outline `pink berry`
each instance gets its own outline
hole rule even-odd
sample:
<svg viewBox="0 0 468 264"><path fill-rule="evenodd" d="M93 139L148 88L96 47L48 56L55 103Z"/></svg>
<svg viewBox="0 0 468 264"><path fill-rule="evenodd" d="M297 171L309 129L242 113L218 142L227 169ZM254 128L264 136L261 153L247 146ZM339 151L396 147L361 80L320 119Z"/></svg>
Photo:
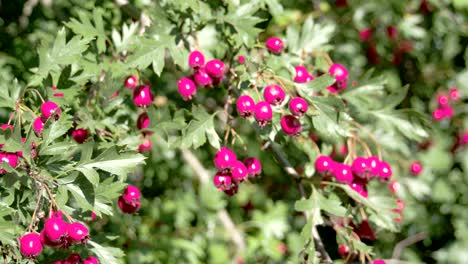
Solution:
<svg viewBox="0 0 468 264"><path fill-rule="evenodd" d="M43 247L41 242L40 240L40 236L36 233L29 233L19 238L20 250L21 253L24 257L29 258L34 258L39 255L42 251Z"/></svg>
<svg viewBox="0 0 468 264"><path fill-rule="evenodd" d="M449 95L451 100L456 101L460 99L461 98L461 94L459 90L460 89L458 89L454 87L449 90Z"/></svg>
<svg viewBox="0 0 468 264"><path fill-rule="evenodd" d="M439 121L442 120L445 116L444 110L439 108L435 110L432 113L432 117L435 121Z"/></svg>
<svg viewBox="0 0 468 264"><path fill-rule="evenodd" d="M42 245L55 248L59 248L63 247L66 242L65 240L60 241L56 242L51 241L45 234L45 232L43 229L40 233L40 240L42 244Z"/></svg>
<svg viewBox="0 0 468 264"><path fill-rule="evenodd" d="M328 156L326 156L322 155L317 158L315 162L315 168L317 172L321 174L325 174L331 171L335 166L335 162Z"/></svg>
<svg viewBox="0 0 468 264"><path fill-rule="evenodd" d="M346 257L349 253L349 247L345 245L341 244L341 246L340 244L338 248L338 252L342 257Z"/></svg>
<svg viewBox="0 0 468 264"><path fill-rule="evenodd" d="M136 106L141 107L145 107L151 104L153 100L153 98L150 87L148 86L137 86L139 87L135 88L133 95L133 101Z"/></svg>
<svg viewBox="0 0 468 264"><path fill-rule="evenodd" d="M139 145L138 150L139 153L141 153L151 150L152 146L152 141L150 137L146 137L143 143Z"/></svg>
<svg viewBox="0 0 468 264"><path fill-rule="evenodd" d="M18 165L18 157L16 154L10 153L4 153L0 152L0 163L8 163L12 168L16 168ZM1 172L3 172L1 168L0 171Z"/></svg>
<svg viewBox="0 0 468 264"><path fill-rule="evenodd" d="M205 62L205 59L203 54L199 51L195 50L196 51L192 51L189 55L188 61L189 67L196 69L196 68L204 66Z"/></svg>
<svg viewBox="0 0 468 264"><path fill-rule="evenodd" d="M332 173L338 182L343 183L348 183L348 184L352 183L353 179L353 175L351 169L351 167L345 164L336 163L335 168L334 168Z"/></svg>
<svg viewBox="0 0 468 264"><path fill-rule="evenodd" d="M352 189L362 196L362 197L367 198L368 196L368 194L365 185L358 183L354 182L349 185L351 189Z"/></svg>
<svg viewBox="0 0 468 264"><path fill-rule="evenodd" d="M266 42L266 46L269 51L275 54L277 54L281 53L284 47L283 41L279 38L275 37L270 37Z"/></svg>
<svg viewBox="0 0 468 264"><path fill-rule="evenodd" d="M371 263L374 264L385 264L387 263L383 260L379 259L377 260L375 260Z"/></svg>
<svg viewBox="0 0 468 264"><path fill-rule="evenodd" d="M260 127L264 127L265 126L272 120L273 112L271 107L270 104L264 101L259 101L255 106L254 116L256 120Z"/></svg>
<svg viewBox="0 0 468 264"><path fill-rule="evenodd" d="M372 156L368 158L367 157L367 161L369 168L369 172L370 176L374 177L379 175L380 171L380 162L381 162L377 157L373 156Z"/></svg>
<svg viewBox="0 0 468 264"><path fill-rule="evenodd" d="M386 29L387 36L391 39L393 39L393 40L397 38L398 34L398 29L394 26L390 25L392 26L388 26Z"/></svg>
<svg viewBox="0 0 468 264"><path fill-rule="evenodd" d="M127 214L131 214L135 213L139 209L141 205L141 201L139 200L136 201L132 204L127 204L124 199L123 196L119 196L118 203L118 205L122 212Z"/></svg>
<svg viewBox="0 0 468 264"><path fill-rule="evenodd" d="M71 240L78 243L85 243L89 238L89 230L86 226L81 223L77 222L73 222L75 223L68 224L68 234Z"/></svg>
<svg viewBox="0 0 468 264"><path fill-rule="evenodd" d="M379 167L379 175L380 179L384 181L388 181L391 178L392 174L392 170L390 166L387 162L383 161L381 161Z"/></svg>
<svg viewBox="0 0 468 264"><path fill-rule="evenodd" d="M67 235L67 223L65 223L62 219L54 217L47 219L44 226L44 230L45 234L50 241L54 242L58 242L65 238Z"/></svg>
<svg viewBox="0 0 468 264"><path fill-rule="evenodd" d="M83 261L83 264L99 264L99 261L93 256L89 256L88 258Z"/></svg>
<svg viewBox="0 0 468 264"><path fill-rule="evenodd" d="M133 75L129 76L125 79L124 85L126 88L133 89L137 86L137 78Z"/></svg>
<svg viewBox="0 0 468 264"><path fill-rule="evenodd" d="M225 147L221 147L217 152L214 158L214 163L217 169L220 170L231 170L237 160L237 157L235 153L230 149Z"/></svg>
<svg viewBox="0 0 468 264"><path fill-rule="evenodd" d="M137 120L137 129L140 130L144 130L144 131L141 132L145 135L151 135L152 133L153 132L149 130L145 130L145 129L149 127L150 123L150 119L147 112L144 112L140 114Z"/></svg>
<svg viewBox="0 0 468 264"><path fill-rule="evenodd" d="M365 177L370 168L369 164L367 159L363 157L357 157L353 162L351 168L354 174L362 178L366 178Z"/></svg>
<svg viewBox="0 0 468 264"><path fill-rule="evenodd" d="M276 85L269 85L265 87L263 94L265 101L272 105L278 105L282 103L285 97L285 93L283 89L280 86Z"/></svg>
<svg viewBox="0 0 468 264"><path fill-rule="evenodd" d="M44 119L45 120L46 120L53 115L54 117L54 119L58 119L61 113L61 110L59 106L55 103L51 101L45 101L41 106L41 112Z"/></svg>
<svg viewBox="0 0 468 264"><path fill-rule="evenodd" d="M205 66L206 72L213 78L221 78L224 76L225 70L225 66L223 62L219 60L215 59L208 61Z"/></svg>
<svg viewBox="0 0 468 264"><path fill-rule="evenodd" d="M443 117L446 118L452 118L454 115L454 109L450 106L446 106L442 108L441 109L443 113Z"/></svg>
<svg viewBox="0 0 468 264"><path fill-rule="evenodd" d="M41 118L42 117L37 117L33 122L33 129L37 135L40 135L42 132L44 128L44 123Z"/></svg>
<svg viewBox="0 0 468 264"><path fill-rule="evenodd" d="M132 204L137 201L141 199L141 193L137 186L132 185L128 185L125 189L122 195L122 196L124 200L127 204Z"/></svg>
<svg viewBox="0 0 468 264"><path fill-rule="evenodd" d="M240 161L236 161L233 163L232 172L232 179L237 182L241 182L243 181L247 178L248 174L248 170L244 164Z"/></svg>
<svg viewBox="0 0 468 264"><path fill-rule="evenodd" d="M341 81L347 80L347 79L349 75L348 71L345 66L341 65L341 64L336 63L330 66L329 71L330 75L334 76L336 80L336 81L340 82Z"/></svg>
<svg viewBox="0 0 468 264"><path fill-rule="evenodd" d="M214 185L220 190L224 190L222 191L229 190L231 187L232 179L230 174L219 172L214 176L213 182L214 180Z"/></svg>
<svg viewBox="0 0 468 264"><path fill-rule="evenodd" d="M81 260L81 259L80 255L76 253L73 253L68 256L64 263L65 264L80 264Z"/></svg>
<svg viewBox="0 0 468 264"><path fill-rule="evenodd" d="M244 160L244 164L247 168L248 174L250 177L255 177L261 174L262 166L259 160L253 157L249 157Z"/></svg>
<svg viewBox="0 0 468 264"><path fill-rule="evenodd" d="M280 122L283 132L288 135L295 135L299 134L302 130L302 126L300 122L295 116L291 115L286 115L282 117Z"/></svg>
<svg viewBox="0 0 468 264"><path fill-rule="evenodd" d="M447 95L445 94L438 94L437 97L437 101L440 107L444 107L448 105L449 101L449 99Z"/></svg>
<svg viewBox="0 0 468 264"><path fill-rule="evenodd" d="M289 109L292 114L298 117L302 117L308 110L308 103L303 98L299 97L294 97L296 98L291 99L289 103Z"/></svg>
<svg viewBox="0 0 468 264"><path fill-rule="evenodd" d="M245 57L241 55L239 56L238 57L238 63L240 64L244 64L245 62Z"/></svg>
<svg viewBox="0 0 468 264"><path fill-rule="evenodd" d="M197 85L198 85L201 87L208 87L212 85L213 81L209 74L206 72L205 68L201 67L202 68L197 69L193 77Z"/></svg>
<svg viewBox="0 0 468 264"><path fill-rule="evenodd" d="M397 193L401 187L400 183L396 181L393 181L389 183L389 188L392 193Z"/></svg>
<svg viewBox="0 0 468 264"><path fill-rule="evenodd" d="M89 136L88 132L87 130L83 128L79 128L72 131L72 136L75 141L79 144L82 144Z"/></svg>
<svg viewBox="0 0 468 264"><path fill-rule="evenodd" d="M370 28L366 28L364 29L359 32L359 36L360 40L364 42L370 40L370 38L371 38L373 34L373 30Z"/></svg>
<svg viewBox="0 0 468 264"><path fill-rule="evenodd" d="M299 83L305 83L309 81L313 80L313 76L310 75L305 67L301 65L297 66L295 66L295 73L294 82Z"/></svg>
<svg viewBox="0 0 468 264"><path fill-rule="evenodd" d="M184 77L178 81L178 90L184 100L191 100L196 93L196 86L194 82L190 78Z"/></svg>
<svg viewBox="0 0 468 264"><path fill-rule="evenodd" d="M97 216L94 212L91 212L91 219L92 221L96 220Z"/></svg>
<svg viewBox="0 0 468 264"><path fill-rule="evenodd" d="M252 116L255 110L255 103L253 99L248 95L242 95L237 99L236 106L238 112L240 116L241 116L244 118L248 118Z"/></svg>
<svg viewBox="0 0 468 264"><path fill-rule="evenodd" d="M410 170L413 175L419 175L422 171L423 167L421 163L417 161L416 161L412 163L410 167Z"/></svg>
<svg viewBox="0 0 468 264"><path fill-rule="evenodd" d="M330 86L326 88L330 93L338 93L338 91L333 87Z"/></svg>

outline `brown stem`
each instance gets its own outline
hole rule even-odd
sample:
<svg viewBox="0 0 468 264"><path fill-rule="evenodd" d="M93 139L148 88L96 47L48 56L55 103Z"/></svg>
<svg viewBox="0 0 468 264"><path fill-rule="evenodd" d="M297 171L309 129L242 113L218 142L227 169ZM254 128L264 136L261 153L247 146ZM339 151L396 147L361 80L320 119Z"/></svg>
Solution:
<svg viewBox="0 0 468 264"><path fill-rule="evenodd" d="M30 224L28 228L29 231L32 232L33 232L33 225L35 221L36 216L39 205L42 197L44 188L41 188L39 191L39 193L37 201L35 207Z"/></svg>
<svg viewBox="0 0 468 264"><path fill-rule="evenodd" d="M422 233L418 233L399 242L395 247L392 255L392 259L399 259L402 251L403 251L403 249L411 245L423 240L427 237L427 233L425 232L420 232Z"/></svg>
<svg viewBox="0 0 468 264"><path fill-rule="evenodd" d="M381 159L382 159L381 151L380 146L376 138L368 129L357 122L355 121L350 121L351 123L352 124L361 129L367 134L368 134L369 138L374 142L376 149L378 153L378 158Z"/></svg>

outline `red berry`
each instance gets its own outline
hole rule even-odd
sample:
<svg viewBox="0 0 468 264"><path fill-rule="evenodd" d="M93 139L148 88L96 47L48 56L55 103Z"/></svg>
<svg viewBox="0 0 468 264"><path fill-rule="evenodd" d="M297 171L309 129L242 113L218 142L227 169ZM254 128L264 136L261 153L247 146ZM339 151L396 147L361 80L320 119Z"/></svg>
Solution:
<svg viewBox="0 0 468 264"><path fill-rule="evenodd" d="M399 190L401 186L399 182L395 181L393 181L389 183L389 187L392 193L397 193Z"/></svg>
<svg viewBox="0 0 468 264"><path fill-rule="evenodd" d="M225 70L225 66L223 62L219 60L215 59L208 61L205 66L206 72L213 78L221 78L224 76Z"/></svg>
<svg viewBox="0 0 468 264"><path fill-rule="evenodd" d="M322 155L317 158L315 162L315 168L317 172L321 174L325 174L331 172L335 166L335 162L328 156L326 156Z"/></svg>
<svg viewBox="0 0 468 264"><path fill-rule="evenodd" d="M245 62L245 57L241 55L239 56L238 57L238 63L240 64L244 64Z"/></svg>
<svg viewBox="0 0 468 264"><path fill-rule="evenodd" d="M44 128L44 123L41 118L42 117L37 117L33 122L33 129L37 135L40 135L42 132Z"/></svg>
<svg viewBox="0 0 468 264"><path fill-rule="evenodd" d="M213 181L215 186L220 190L224 190L223 191L231 189L231 185L232 181L231 175L226 173L218 172L214 177Z"/></svg>
<svg viewBox="0 0 468 264"><path fill-rule="evenodd" d="M134 90L133 97L133 101L136 106L141 107L145 107L151 104L153 100L153 98L150 87L148 86L139 86Z"/></svg>
<svg viewBox="0 0 468 264"><path fill-rule="evenodd" d="M65 241L66 240L55 242L51 241L45 234L44 230L43 229L40 233L40 240L43 245L50 247L57 248L62 247L66 244Z"/></svg>
<svg viewBox="0 0 468 264"><path fill-rule="evenodd" d="M217 152L215 155L214 159L214 163L215 165L218 170L226 170L230 171L233 167L236 161L237 161L237 157L235 153L230 149L225 147L221 147Z"/></svg>
<svg viewBox="0 0 468 264"><path fill-rule="evenodd" d="M461 94L459 90L460 89L458 89L454 87L450 89L449 94L451 100L456 101L460 99L461 98Z"/></svg>
<svg viewBox="0 0 468 264"><path fill-rule="evenodd" d="M152 141L150 137L146 137L145 139L144 137L145 141L141 144L140 144L138 148L138 152L141 153L145 152L149 150L151 150L152 146Z"/></svg>
<svg viewBox="0 0 468 264"><path fill-rule="evenodd" d="M191 100L196 93L196 86L192 79L185 77L178 81L178 90L184 100Z"/></svg>
<svg viewBox="0 0 468 264"><path fill-rule="evenodd" d="M378 176L380 173L380 161L377 157L373 156L367 158L368 165L370 169L369 170L369 175L372 177Z"/></svg>
<svg viewBox="0 0 468 264"><path fill-rule="evenodd" d="M360 31L359 32L359 36L360 40L364 42L370 40L370 38L371 38L373 34L373 30L370 28L366 28Z"/></svg>
<svg viewBox="0 0 468 264"><path fill-rule="evenodd" d="M410 167L410 170L413 175L419 175L422 171L423 167L421 163L417 161L415 162L413 162Z"/></svg>
<svg viewBox="0 0 468 264"><path fill-rule="evenodd" d="M141 132L145 135L151 135L152 133L152 131L146 130L143 129L145 129L149 127L150 123L150 119L147 112L144 112L140 114L137 120L137 129L139 130L145 130L143 131Z"/></svg>
<svg viewBox="0 0 468 264"><path fill-rule="evenodd" d="M265 101L272 105L278 105L282 103L285 97L285 93L281 87L277 85L269 85L265 87L263 94Z"/></svg>
<svg viewBox="0 0 468 264"><path fill-rule="evenodd" d="M255 106L254 116L256 120L260 127L266 126L271 120L272 118L273 112L271 107L270 104L264 101L259 101Z"/></svg>
<svg viewBox="0 0 468 264"><path fill-rule="evenodd" d="M288 250L287 246L283 243L279 243L281 244L278 244L278 249L281 254L286 254Z"/></svg>
<svg viewBox="0 0 468 264"><path fill-rule="evenodd" d="M125 87L130 89L134 89L137 85L137 78L135 76L131 75L132 76L128 76L125 81L124 84Z"/></svg>
<svg viewBox="0 0 468 264"><path fill-rule="evenodd" d="M286 115L282 117L280 122L283 132L287 134L288 135L295 135L299 134L302 130L302 126L300 122L295 116L291 115Z"/></svg>
<svg viewBox="0 0 468 264"><path fill-rule="evenodd" d="M118 205L122 212L126 213L127 214L132 214L136 212L140 207L141 206L141 202L140 200L136 201L132 204L127 204L124 199L123 196L120 196L118 200Z"/></svg>
<svg viewBox="0 0 468 264"><path fill-rule="evenodd" d="M124 200L127 204L132 204L135 202L140 200L141 198L141 193L137 186L132 185L128 185L124 190L122 196Z"/></svg>
<svg viewBox="0 0 468 264"><path fill-rule="evenodd" d="M255 110L255 103L253 99L248 95L242 95L237 99L236 106L238 112L240 116L241 116L244 118L248 118L252 116Z"/></svg>
<svg viewBox="0 0 468 264"><path fill-rule="evenodd" d="M270 37L266 42L266 46L269 51L275 54L277 54L281 53L284 47L283 41L279 38L275 37Z"/></svg>
<svg viewBox="0 0 468 264"><path fill-rule="evenodd" d="M441 109L443 113L443 118L452 118L454 114L454 109L450 106L444 106L446 107L442 107Z"/></svg>
<svg viewBox="0 0 468 264"><path fill-rule="evenodd" d="M435 121L439 121L443 119L445 117L445 113L443 109L437 108L439 109L434 110L432 113L432 117Z"/></svg>
<svg viewBox="0 0 468 264"><path fill-rule="evenodd" d="M196 68L204 66L205 62L205 59L203 54L199 51L195 50L196 51L192 51L189 55L188 60L189 67L196 69Z"/></svg>
<svg viewBox="0 0 468 264"><path fill-rule="evenodd" d="M352 182L354 183L349 184L350 188L357 192L358 193L363 197L366 198L368 197L368 194L365 185L361 183L356 182Z"/></svg>
<svg viewBox="0 0 468 264"><path fill-rule="evenodd" d="M68 234L67 233L67 223L65 223L62 219L55 217L53 217L46 220L44 227L45 236L51 241L54 242L59 242L63 240Z"/></svg>
<svg viewBox="0 0 468 264"><path fill-rule="evenodd" d="M72 136L75 141L79 144L82 144L89 136L88 132L87 130L83 128L79 128L72 131Z"/></svg>
<svg viewBox="0 0 468 264"><path fill-rule="evenodd" d="M335 177L338 182L343 183L348 183L348 184L352 183L353 179L353 175L351 169L351 167L345 164L337 163L336 163L335 167L332 172L333 176Z"/></svg>
<svg viewBox="0 0 468 264"><path fill-rule="evenodd" d="M77 222L73 222L75 223L68 224L68 229L67 227L69 237L73 242L82 243L86 243L86 242L89 238L89 230L86 226L81 223Z"/></svg>
<svg viewBox="0 0 468 264"><path fill-rule="evenodd" d="M387 263L383 260L379 259L377 260L375 260L371 263L374 264L385 264Z"/></svg>
<svg viewBox="0 0 468 264"><path fill-rule="evenodd" d="M379 63L379 55L375 45L374 44L370 44L372 45L369 45L366 51L366 55L368 60L370 64L374 64L375 65Z"/></svg>
<svg viewBox="0 0 468 264"><path fill-rule="evenodd" d="M330 86L326 88L330 93L338 93L338 92L334 87Z"/></svg>
<svg viewBox="0 0 468 264"><path fill-rule="evenodd" d="M200 67L202 68L197 69L193 77L197 85L201 86L202 87L208 87L212 85L213 81L209 74L206 72L205 68Z"/></svg>
<svg viewBox="0 0 468 264"><path fill-rule="evenodd" d="M366 158L362 157L357 157L353 162L351 168L354 174L359 177L364 178L366 177L366 175L370 169L370 167Z"/></svg>
<svg viewBox="0 0 468 264"><path fill-rule="evenodd" d="M314 77L308 73L307 69L303 66L300 65L295 67L295 73L294 82L299 83L305 83L314 79Z"/></svg>
<svg viewBox="0 0 468 264"><path fill-rule="evenodd" d="M347 79L349 75L348 71L345 66L344 66L340 64L336 63L332 65L331 66L329 69L329 74L335 77L336 81L338 81L338 82L347 80Z"/></svg>
<svg viewBox="0 0 468 264"><path fill-rule="evenodd" d="M248 174L250 177L255 177L261 174L262 166L259 160L253 157L249 157L244 160L244 164L247 168Z"/></svg>
<svg viewBox="0 0 468 264"><path fill-rule="evenodd" d="M223 190L224 193L229 196L233 196L233 195L237 194L239 187L239 186L236 182L232 182L232 183L231 187L225 190Z"/></svg>
<svg viewBox="0 0 468 264"><path fill-rule="evenodd" d="M341 244L341 246L340 244L338 248L338 252L342 257L346 257L349 253L349 247L345 245Z"/></svg>
<svg viewBox="0 0 468 264"><path fill-rule="evenodd" d="M41 112L44 119L45 120L46 120L53 115L55 119L58 119L61 113L61 110L57 104L51 101L45 101L41 106Z"/></svg>
<svg viewBox="0 0 468 264"><path fill-rule="evenodd" d="M386 32L388 37L393 40L397 38L398 34L398 29L394 26L391 25L386 28Z"/></svg>
<svg viewBox="0 0 468 264"><path fill-rule="evenodd" d="M12 153L8 153L0 152L0 163L8 163L12 168L16 168L18 165L18 157L17 155ZM3 169L0 169L0 174L3 174L7 172Z"/></svg>
<svg viewBox="0 0 468 264"><path fill-rule="evenodd" d="M387 162L383 161L381 161L379 167L379 175L380 179L384 181L388 181L391 178L392 174L392 170L390 166Z"/></svg>
<svg viewBox="0 0 468 264"><path fill-rule="evenodd" d="M245 180L248 176L248 170L244 164L240 161L236 161L233 163L232 172L232 179L236 182L241 182Z"/></svg>
<svg viewBox="0 0 468 264"><path fill-rule="evenodd" d="M40 240L40 236L36 233L29 233L19 238L20 250L21 253L24 257L29 258L34 258L39 255L42 251L43 247L41 242Z"/></svg>
<svg viewBox="0 0 468 264"><path fill-rule="evenodd" d="M437 97L437 101L440 107L443 107L448 105L449 99L447 95L443 94L438 94Z"/></svg>
<svg viewBox="0 0 468 264"><path fill-rule="evenodd" d="M83 264L99 264L99 261L93 256L89 256L88 258L83 261Z"/></svg>
<svg viewBox="0 0 468 264"><path fill-rule="evenodd" d="M67 257L67 258L64 262L64 264L80 264L81 260L81 259L80 255L76 253L73 253Z"/></svg>
<svg viewBox="0 0 468 264"><path fill-rule="evenodd" d="M300 97L296 97L292 99L291 99L289 103L289 108L291 113L296 116L300 117L304 116L308 109L308 106L307 101Z"/></svg>

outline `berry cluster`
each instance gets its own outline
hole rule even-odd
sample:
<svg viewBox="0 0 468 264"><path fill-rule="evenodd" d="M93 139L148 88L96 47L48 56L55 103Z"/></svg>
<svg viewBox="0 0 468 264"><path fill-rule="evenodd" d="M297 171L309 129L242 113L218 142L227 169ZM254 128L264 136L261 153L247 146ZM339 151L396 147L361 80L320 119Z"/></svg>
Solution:
<svg viewBox="0 0 468 264"><path fill-rule="evenodd" d="M438 94L437 97L437 101L438 107L432 112L432 116L435 121L440 121L444 119L449 119L453 117L454 113L453 106L452 108L451 103L458 101L461 97L460 91L456 88L451 88L448 94L442 93Z"/></svg>
<svg viewBox="0 0 468 264"><path fill-rule="evenodd" d="M130 185L125 188L125 189L122 195L120 196L119 197L118 201L118 205L122 212L126 213L127 214L132 214L136 212L140 208L141 204L141 192L136 186Z"/></svg>
<svg viewBox="0 0 468 264"><path fill-rule="evenodd" d="M59 106L55 103L51 101L45 101L41 106L41 116L37 117L33 122L33 129L39 137L42 133L44 126L45 122L51 117L55 120L58 120L60 116L61 112L61 110Z"/></svg>
<svg viewBox="0 0 468 264"><path fill-rule="evenodd" d="M87 258L83 260L82 260L80 255L76 253L72 253L64 260L60 260L53 263L56 264L99 264L99 261L94 256L90 256Z"/></svg>
<svg viewBox="0 0 468 264"><path fill-rule="evenodd" d="M215 187L221 190L226 194L230 196L236 194L238 190L239 184L247 180L248 177L254 178L260 175L262 167L260 161L253 157L248 157L242 162L238 160L236 154L230 148L222 147L216 154L214 158L214 162L215 166L218 170L213 180Z"/></svg>
<svg viewBox="0 0 468 264"><path fill-rule="evenodd" d="M220 84L224 77L226 70L225 64L221 60L215 59L209 60L205 65L205 58L202 52L196 50L189 53L188 64L191 69L192 69L193 73L192 75L187 77L181 78L178 82L178 90L184 100L192 100L196 93L197 87L201 88L213 88Z"/></svg>

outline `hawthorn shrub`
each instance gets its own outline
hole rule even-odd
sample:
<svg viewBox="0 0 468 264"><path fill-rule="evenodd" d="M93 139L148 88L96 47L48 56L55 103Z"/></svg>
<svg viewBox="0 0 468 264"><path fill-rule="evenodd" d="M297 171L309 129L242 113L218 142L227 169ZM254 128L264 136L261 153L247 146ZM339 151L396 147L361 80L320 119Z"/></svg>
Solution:
<svg viewBox="0 0 468 264"><path fill-rule="evenodd" d="M12 15L2 19L0 73L4 81L0 83L0 162L0 259L7 263L391 263L399 258L414 262L463 263L466 240L466 142L466 50L466 8L461 1L388 1L384 3L369 1L264 1L165 1L128 3L124 1L57 1L36 3L32 11L15 9L15 0L2 7Z"/></svg>

